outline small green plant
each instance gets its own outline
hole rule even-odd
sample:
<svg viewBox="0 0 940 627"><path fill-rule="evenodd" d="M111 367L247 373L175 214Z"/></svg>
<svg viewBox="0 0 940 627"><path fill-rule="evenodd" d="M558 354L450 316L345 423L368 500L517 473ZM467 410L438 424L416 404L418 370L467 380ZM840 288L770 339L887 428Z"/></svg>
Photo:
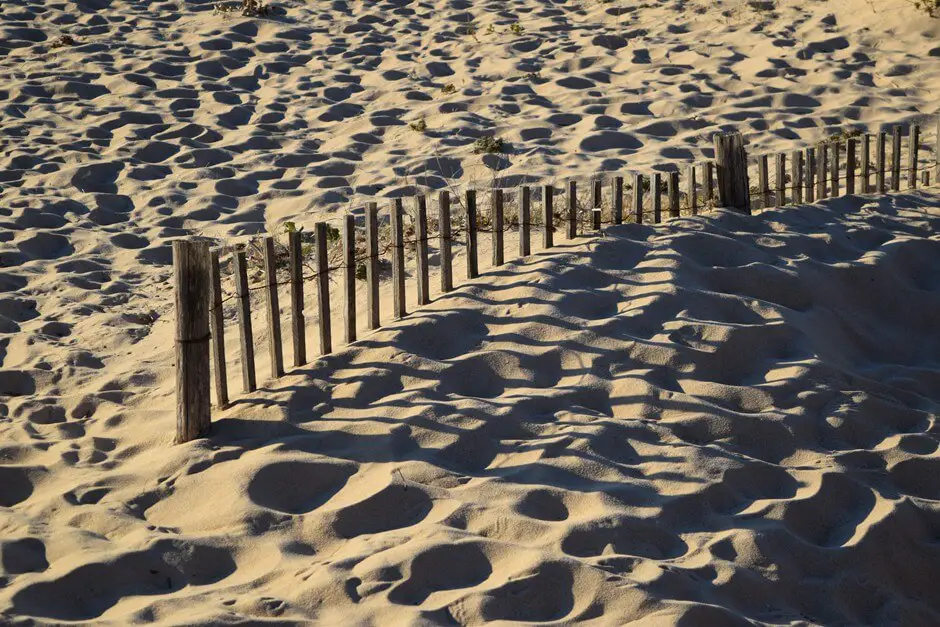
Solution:
<svg viewBox="0 0 940 627"><path fill-rule="evenodd" d="M457 91L455 85L451 83L448 83L441 88L441 92L446 95L454 94Z"/></svg>
<svg viewBox="0 0 940 627"><path fill-rule="evenodd" d="M485 136L476 140L474 144L474 154L496 154L502 152L505 146L505 142L501 137L491 136Z"/></svg>
<svg viewBox="0 0 940 627"><path fill-rule="evenodd" d="M422 133L426 131L428 127L426 121L423 117L420 119L410 123L409 126L412 130L417 132Z"/></svg>
<svg viewBox="0 0 940 627"><path fill-rule="evenodd" d="M513 34L518 36L523 34L525 32L525 28L521 24L517 23L514 23L509 26L509 31Z"/></svg>
<svg viewBox="0 0 940 627"><path fill-rule="evenodd" d="M486 34L491 35L495 33L495 26L492 24L490 24L485 32Z"/></svg>

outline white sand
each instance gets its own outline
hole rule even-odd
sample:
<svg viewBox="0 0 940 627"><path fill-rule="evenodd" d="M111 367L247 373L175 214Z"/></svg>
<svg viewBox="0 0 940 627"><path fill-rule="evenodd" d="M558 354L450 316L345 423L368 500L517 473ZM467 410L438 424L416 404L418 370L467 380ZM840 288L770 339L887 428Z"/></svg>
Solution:
<svg viewBox="0 0 940 627"><path fill-rule="evenodd" d="M775 12L756 11L743 2L385 2L278 2L278 14L265 21L213 14L211 2L31 1L4 3L0 23L0 412L0 624L228 624L479 624L503 621L621 624L940 624L940 364L940 282L939 195L930 192L875 199L843 199L745 218L725 213L653 227L621 226L598 240L569 244L500 270L344 351L266 387L221 415L212 438L173 448L173 337L169 239L193 233L225 240L335 216L374 195L397 195L418 186L539 182L703 160L715 130L742 129L756 152L797 149L849 127L867 130L933 113L940 79L940 20L929 20L904 1L781 1ZM513 149L499 158L472 155L473 140L490 132L507 138ZM239 397L234 337L229 347L233 395ZM50 48L61 33L73 34L80 46ZM263 335L258 336L259 380L265 380ZM406 124L425 117L425 134Z"/></svg>

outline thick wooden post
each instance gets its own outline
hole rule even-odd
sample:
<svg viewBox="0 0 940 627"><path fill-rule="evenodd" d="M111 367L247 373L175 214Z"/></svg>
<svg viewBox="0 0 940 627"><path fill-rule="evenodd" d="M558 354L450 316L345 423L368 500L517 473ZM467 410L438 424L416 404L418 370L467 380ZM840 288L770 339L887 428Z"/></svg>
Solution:
<svg viewBox="0 0 940 627"><path fill-rule="evenodd" d="M868 195L871 191L871 165L870 161L871 155L871 135L865 134L862 139L861 146L861 192Z"/></svg>
<svg viewBox="0 0 940 627"><path fill-rule="evenodd" d="M846 195L854 195L856 192L856 174L857 170L856 155L857 138L848 138L846 146Z"/></svg>
<svg viewBox="0 0 940 627"><path fill-rule="evenodd" d="M934 179L936 183L940 183L940 114L938 114L936 124L934 158L935 164Z"/></svg>
<svg viewBox="0 0 940 627"><path fill-rule="evenodd" d="M577 195L577 182L571 179L568 183L568 191L567 195L568 205L568 220L567 231L568 239L573 239L577 237L578 202Z"/></svg>
<svg viewBox="0 0 940 627"><path fill-rule="evenodd" d="M642 174L634 174L634 177L632 193L632 206L634 217L634 221L638 224L642 224L643 220L644 198L643 193L644 189L643 186L644 182Z"/></svg>
<svg viewBox="0 0 940 627"><path fill-rule="evenodd" d="M613 224L618 225L623 223L624 196L623 187L623 176L615 176L611 182L612 210L612 218Z"/></svg>
<svg viewBox="0 0 940 627"><path fill-rule="evenodd" d="M705 197L704 199L706 204L710 206L714 205L714 163L710 161L705 163L704 183Z"/></svg>
<svg viewBox="0 0 940 627"><path fill-rule="evenodd" d="M370 330L380 329L380 314L379 285L380 281L379 268L378 209L376 202L369 202L366 207L366 252L367 256L366 263L368 324Z"/></svg>
<svg viewBox="0 0 940 627"><path fill-rule="evenodd" d="M650 185L652 197L653 213L653 224L659 224L662 220L662 197L661 193L662 181L662 174L656 171L652 176Z"/></svg>
<svg viewBox="0 0 940 627"><path fill-rule="evenodd" d="M423 306L430 302L429 281L429 251L426 197L420 194L416 199L416 272L418 287L418 304Z"/></svg>
<svg viewBox="0 0 940 627"><path fill-rule="evenodd" d="M799 204L803 202L803 173L804 169L803 158L803 152L796 150L791 153L791 160L790 164L791 174L791 193L794 204Z"/></svg>
<svg viewBox="0 0 940 627"><path fill-rule="evenodd" d="M718 134L714 135L715 155L719 197L717 206L731 208L750 215L751 207L747 167L747 156L743 138L739 132L729 134Z"/></svg>
<svg viewBox="0 0 940 627"><path fill-rule="evenodd" d="M275 244L273 236L264 236L263 241L263 252L266 286L266 308L269 331L268 343L271 372L271 377L276 379L284 375L280 312L278 296L278 285L276 271Z"/></svg>
<svg viewBox="0 0 940 627"><path fill-rule="evenodd" d="M828 198L828 180L827 176L829 159L828 154L828 143L822 142L818 148L818 159L817 164L818 168L817 175L817 197L821 200Z"/></svg>
<svg viewBox="0 0 940 627"><path fill-rule="evenodd" d="M318 221L315 225L315 243L317 264L316 269L317 275L316 279L318 310L318 323L320 347L321 354L328 354L332 352L331 313L329 287L329 272L327 230L327 223Z"/></svg>
<svg viewBox="0 0 940 627"><path fill-rule="evenodd" d="M304 306L303 259L301 231L296 230L288 234L289 244L289 257L292 335L293 345L293 367L300 367L306 364L306 344Z"/></svg>
<svg viewBox="0 0 940 627"><path fill-rule="evenodd" d="M831 147L830 190L831 197L836 197L840 196L840 142L834 140Z"/></svg>
<svg viewBox="0 0 940 627"><path fill-rule="evenodd" d="M930 174L931 176L930 170L924 170L922 173L922 186L926 188L930 186L931 182Z"/></svg>
<svg viewBox="0 0 940 627"><path fill-rule="evenodd" d="M218 408L224 409L229 403L224 330L224 322L222 300L220 260L220 250L210 250L210 262L211 272L210 329L212 340L214 375Z"/></svg>
<svg viewBox="0 0 940 627"><path fill-rule="evenodd" d="M768 160L768 155L760 155L758 159L758 172L760 196L762 209L770 208L770 190L769 183Z"/></svg>
<svg viewBox="0 0 940 627"><path fill-rule="evenodd" d="M531 190L529 186L520 186L518 193L518 210L519 232L519 253L521 257L527 257L530 253Z"/></svg>
<svg viewBox="0 0 940 627"><path fill-rule="evenodd" d="M548 184L543 186L543 220L544 224L543 239L543 247L547 249L553 247L554 217L554 212L553 208L554 202L554 188L552 184Z"/></svg>
<svg viewBox="0 0 940 627"><path fill-rule="evenodd" d="M775 196L775 206L782 206L786 205L786 155L782 153L775 154L775 185L776 189Z"/></svg>
<svg viewBox="0 0 940 627"><path fill-rule="evenodd" d="M210 389L210 352L209 303L211 266L208 242L176 240L173 244L174 276L176 300L176 383L177 417L176 443L184 443L208 434L211 424Z"/></svg>
<svg viewBox="0 0 940 627"><path fill-rule="evenodd" d="M450 199L450 195L448 191L441 191L439 195L439 250L441 273L441 290L443 294L453 290L452 266L451 214Z"/></svg>
<svg viewBox="0 0 940 627"><path fill-rule="evenodd" d="M393 295L393 314L396 319L401 319L407 315L405 280L405 254L403 220L404 209L401 198L395 198L389 204L391 234L392 240L392 273Z"/></svg>
<svg viewBox="0 0 940 627"><path fill-rule="evenodd" d="M668 190L669 213L671 218L676 218L680 217L680 192L679 188L680 184L679 173L678 171L670 171L667 181Z"/></svg>
<svg viewBox="0 0 940 627"><path fill-rule="evenodd" d="M355 216L351 214L345 214L343 221L342 239L343 249L343 278L345 343L349 344L357 340L356 276L358 271L356 256L356 239Z"/></svg>
<svg viewBox="0 0 940 627"><path fill-rule="evenodd" d="M492 192L491 202L492 254L492 264L494 267L503 265L504 261L504 193L502 189L494 189Z"/></svg>
<svg viewBox="0 0 940 627"><path fill-rule="evenodd" d="M805 186L806 202L811 203L815 202L815 180L816 162L815 147L809 147L805 149L806 154L805 163Z"/></svg>
<svg viewBox="0 0 940 627"><path fill-rule="evenodd" d="M883 194L887 192L886 181L886 133L882 131L877 135L876 156L876 193Z"/></svg>
<svg viewBox="0 0 940 627"><path fill-rule="evenodd" d="M479 274L478 265L478 243L477 220L476 190L470 189L465 191L466 242L466 271L468 280L477 278Z"/></svg>
<svg viewBox="0 0 940 627"><path fill-rule="evenodd" d="M256 389L256 375L252 323L250 308L250 296L247 278L247 260L245 251L237 251L233 257L234 263L235 286L237 302L237 313L240 335L240 346L242 362L242 372L243 390L250 393Z"/></svg>
<svg viewBox="0 0 940 627"><path fill-rule="evenodd" d="M601 231L602 219L603 191L603 179L598 175L593 181L592 205L593 231Z"/></svg>
<svg viewBox="0 0 940 627"><path fill-rule="evenodd" d="M692 215L698 215L697 191L696 168L694 165L689 167L688 172L688 194L690 210Z"/></svg>
<svg viewBox="0 0 940 627"><path fill-rule="evenodd" d="M892 191L900 191L901 163L901 146L902 128L897 125L893 127L892 134Z"/></svg>
<svg viewBox="0 0 940 627"><path fill-rule="evenodd" d="M918 158L920 139L920 125L911 125L909 137L909 144L908 148L909 152L908 177L910 189L917 189L917 183Z"/></svg>

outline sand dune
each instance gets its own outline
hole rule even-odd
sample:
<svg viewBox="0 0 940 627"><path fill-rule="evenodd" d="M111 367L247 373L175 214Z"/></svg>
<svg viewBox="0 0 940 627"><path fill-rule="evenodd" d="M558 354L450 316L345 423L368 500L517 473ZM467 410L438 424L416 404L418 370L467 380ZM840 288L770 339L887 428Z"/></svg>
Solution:
<svg viewBox="0 0 940 627"><path fill-rule="evenodd" d="M366 200L448 188L507 186L666 168L708 159L714 131L741 129L754 153L796 149L849 129L869 131L935 114L940 25L904 1L726 2L315 2L284 0L264 20L216 13L213 1L23 0L0 8L0 524L0 624L18 624L481 624L489 622L627 624L938 624L938 375L936 193L845 199L743 217L724 212L658 227L627 225L585 241L505 267L354 345L243 398L220 418L211 439L173 447L171 239L198 234L226 243L359 210ZM499 155L474 155L474 141L493 134L508 143Z"/></svg>

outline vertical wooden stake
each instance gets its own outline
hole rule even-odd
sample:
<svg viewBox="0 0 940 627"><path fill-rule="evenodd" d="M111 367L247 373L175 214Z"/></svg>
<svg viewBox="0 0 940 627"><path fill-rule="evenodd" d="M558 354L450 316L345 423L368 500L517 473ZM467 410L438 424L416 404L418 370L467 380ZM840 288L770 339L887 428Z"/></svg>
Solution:
<svg viewBox="0 0 940 627"><path fill-rule="evenodd" d="M306 342L304 308L303 261L301 231L296 230L288 234L289 244L289 260L292 334L293 346L293 367L300 367L306 364Z"/></svg>
<svg viewBox="0 0 940 627"><path fill-rule="evenodd" d="M478 265L477 221L476 190L468 189L465 193L466 229L466 253L467 259L466 263L467 279L475 279L479 276Z"/></svg>
<svg viewBox="0 0 940 627"><path fill-rule="evenodd" d="M393 314L396 319L404 318L407 314L407 302L405 286L405 255L403 217L404 212L401 198L395 198L389 203L390 222L392 242L392 273L393 295Z"/></svg>
<svg viewBox="0 0 940 627"><path fill-rule="evenodd" d="M815 148L809 147L805 149L806 154L805 161L805 188L806 202L811 203L815 202L815 179L816 163Z"/></svg>
<svg viewBox="0 0 940 627"><path fill-rule="evenodd" d="M568 224L567 231L568 239L573 239L577 237L578 202L577 195L577 184L575 180L570 180L568 184Z"/></svg>
<svg viewBox="0 0 940 627"><path fill-rule="evenodd" d="M782 153L775 154L775 185L776 189L775 196L775 206L782 206L786 205L786 155Z"/></svg>
<svg viewBox="0 0 940 627"><path fill-rule="evenodd" d="M909 158L908 171L909 189L917 189L917 184L918 157L920 140L920 125L912 125L910 129L909 142Z"/></svg>
<svg viewBox="0 0 940 627"><path fill-rule="evenodd" d="M273 236L264 236L263 241L263 253L266 283L267 318L269 330L269 355L271 363L271 378L278 378L284 375L282 340L275 253L275 244Z"/></svg>
<svg viewBox="0 0 940 627"><path fill-rule="evenodd" d="M688 194L690 210L692 215L698 215L697 191L696 168L694 165L689 167L688 172Z"/></svg>
<svg viewBox="0 0 940 627"><path fill-rule="evenodd" d="M616 226L623 223L624 196L623 189L623 176L617 176L612 179L611 186L613 222Z"/></svg>
<svg viewBox="0 0 940 627"><path fill-rule="evenodd" d="M544 224L543 239L543 247L547 249L553 247L554 217L554 212L553 208L554 202L554 188L552 184L548 184L543 187L543 220Z"/></svg>
<svg viewBox="0 0 940 627"><path fill-rule="evenodd" d="M740 212L750 214L751 210L751 203L747 167L747 156L742 134L736 133L714 135L716 173L719 193L718 206L732 208Z"/></svg>
<svg viewBox="0 0 940 627"><path fill-rule="evenodd" d="M876 193L883 194L887 192L886 183L886 133L882 131L877 135L876 156Z"/></svg>
<svg viewBox="0 0 940 627"><path fill-rule="evenodd" d="M634 220L637 224L643 224L643 219L644 200L643 193L644 189L643 186L644 182L642 174L634 174L633 190L632 197Z"/></svg>
<svg viewBox="0 0 940 627"><path fill-rule="evenodd" d="M922 187L929 187L931 182L930 175L931 174L929 170L923 170L922 173Z"/></svg>
<svg viewBox="0 0 940 627"><path fill-rule="evenodd" d="M936 123L935 142L934 158L935 164L934 179L936 183L940 183L940 114L938 114Z"/></svg>
<svg viewBox="0 0 940 627"><path fill-rule="evenodd" d="M176 300L176 385L177 415L176 443L184 443L205 435L209 432L211 424L210 389L209 303L211 266L208 243L179 240L174 240L173 245L174 277Z"/></svg>
<svg viewBox="0 0 940 627"><path fill-rule="evenodd" d="M504 261L504 193L502 189L494 189L492 192L491 220L492 236L492 264L494 267L503 265Z"/></svg>
<svg viewBox="0 0 940 627"><path fill-rule="evenodd" d="M762 210L770 207L770 192L769 183L768 160L768 155L760 155L758 159L758 168L759 186Z"/></svg>
<svg viewBox="0 0 940 627"><path fill-rule="evenodd" d="M828 198L827 187L828 182L827 178L828 164L828 144L824 142L819 145L818 159L817 163L818 167L817 176L817 197L821 200Z"/></svg>
<svg viewBox="0 0 940 627"><path fill-rule="evenodd" d="M857 138L848 138L846 145L846 195L854 195L856 191L856 174L857 170L856 155Z"/></svg>
<svg viewBox="0 0 940 627"><path fill-rule="evenodd" d="M518 210L519 232L519 253L521 257L527 257L530 253L530 238L531 204L531 190L529 186L520 186L518 193Z"/></svg>
<svg viewBox="0 0 940 627"><path fill-rule="evenodd" d="M714 167L714 163L710 161L705 163L704 188L705 186L705 203L710 206L714 205L714 177L713 173Z"/></svg>
<svg viewBox="0 0 940 627"><path fill-rule="evenodd" d="M803 154L800 150L796 150L791 153L791 160L790 164L791 174L791 193L794 204L799 204L803 202L803 175L804 169Z"/></svg>
<svg viewBox="0 0 940 627"><path fill-rule="evenodd" d="M316 279L318 310L318 323L321 354L328 354L332 352L331 313L329 287L329 275L327 229L327 223L318 221L315 225L315 243L317 264L316 269L317 275Z"/></svg>
<svg viewBox="0 0 940 627"><path fill-rule="evenodd" d="M892 191L900 191L901 161L901 127L897 125L893 127L892 140Z"/></svg>
<svg viewBox="0 0 940 627"><path fill-rule="evenodd" d="M250 308L250 296L247 278L247 260L245 251L237 251L234 256L234 269L237 304L237 312L240 335L240 346L242 361L242 371L243 391L252 393L256 388L256 374L252 324Z"/></svg>
<svg viewBox="0 0 940 627"><path fill-rule="evenodd" d="M211 250L210 255L211 282L210 307L210 330L212 338L213 361L217 402L220 409L227 407L229 403L224 332L224 323L221 284L220 255L219 250Z"/></svg>
<svg viewBox="0 0 940 627"><path fill-rule="evenodd" d="M439 195L439 250L441 273L441 290L443 294L453 290L452 265L451 217L450 196L449 191L441 191Z"/></svg>
<svg viewBox="0 0 940 627"><path fill-rule="evenodd" d="M429 279L429 251L426 196L420 194L416 199L416 271L418 286L418 304L423 306L430 302Z"/></svg>
<svg viewBox="0 0 940 627"><path fill-rule="evenodd" d="M679 188L680 184L679 175L679 171L670 171L667 179L668 191L669 213L671 218L675 218L680 217L680 192Z"/></svg>
<svg viewBox="0 0 940 627"><path fill-rule="evenodd" d="M654 224L658 224L661 222L662 204L661 189L662 185L662 174L656 171L652 176L650 187L651 188L653 209L653 220Z"/></svg>
<svg viewBox="0 0 940 627"><path fill-rule="evenodd" d="M840 142L834 140L831 146L831 160L830 183L831 191L830 193L832 197L840 197Z"/></svg>
<svg viewBox="0 0 940 627"><path fill-rule="evenodd" d="M366 252L367 256L366 263L367 290L368 328L374 330L380 328L380 314L379 285L380 281L379 266L378 217L377 219L378 209L376 202L369 202L366 207Z"/></svg>
<svg viewBox="0 0 940 627"><path fill-rule="evenodd" d="M866 194L871 193L870 153L871 147L871 135L865 134L862 139L861 146L861 193Z"/></svg>
<svg viewBox="0 0 940 627"><path fill-rule="evenodd" d="M603 191L602 186L603 182L602 178L599 176L593 180L592 209L592 215L593 221L592 225L594 231L601 231L602 217Z"/></svg>
<svg viewBox="0 0 940 627"><path fill-rule="evenodd" d="M355 216L347 213L344 217L342 234L343 250L343 278L345 342L349 344L357 341L357 331L356 276L358 271L356 256L356 239Z"/></svg>

